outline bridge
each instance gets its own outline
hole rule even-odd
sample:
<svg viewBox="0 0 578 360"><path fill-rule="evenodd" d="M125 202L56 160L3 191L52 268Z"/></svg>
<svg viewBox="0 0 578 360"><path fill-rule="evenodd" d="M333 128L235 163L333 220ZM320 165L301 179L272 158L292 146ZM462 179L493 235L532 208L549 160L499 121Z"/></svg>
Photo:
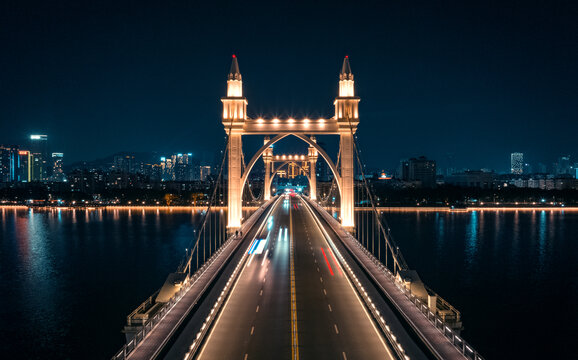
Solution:
<svg viewBox="0 0 578 360"><path fill-rule="evenodd" d="M355 134L359 123L358 104L349 59L345 57L339 77L339 94L335 101L335 116L327 119L251 119L247 117L247 101L243 94L242 79L237 59L234 55L227 83L227 96L223 98L223 124L227 135L220 172L213 182L213 191L202 222L178 269L169 275L161 288L128 315L124 332L128 341L112 359L404 359L483 359L460 335L461 316L458 310L422 282L417 273L408 267L381 213L376 209L373 195L367 182ZM282 166L289 166L287 173L305 175L309 183L306 195L271 192L272 178L280 175ZM294 136L307 144L307 154L273 154L273 144L288 136ZM334 175L325 197L317 190L316 164L319 155ZM242 142L243 135L263 136L263 145L245 165ZM335 162L317 142L316 136L335 135L340 136L340 148ZM250 171L262 160L264 179L252 179ZM260 194L255 196L251 181L262 182ZM213 209L226 203L226 223L222 212ZM251 214L243 204L258 204Z"/></svg>

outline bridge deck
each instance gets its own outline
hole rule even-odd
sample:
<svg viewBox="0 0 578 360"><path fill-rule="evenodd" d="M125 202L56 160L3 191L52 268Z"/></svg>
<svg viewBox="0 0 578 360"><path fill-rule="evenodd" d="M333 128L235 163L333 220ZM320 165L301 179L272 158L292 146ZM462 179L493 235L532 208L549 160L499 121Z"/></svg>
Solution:
<svg viewBox="0 0 578 360"><path fill-rule="evenodd" d="M198 342L196 336L229 275L238 264L242 265L238 278L195 356L199 359L246 359L296 358L295 351L303 358L397 358L393 350L394 346L403 346L405 353L411 360L429 358L402 322L408 323L434 356L441 359L467 359L448 340L411 302L379 265L375 263L350 235L326 211L309 201L313 212L307 211L302 199L290 197L274 209L268 219L264 214L271 202L261 208L244 225L245 240L229 242L222 252L193 283L192 287L126 358L131 359L151 359L158 358L182 360L193 342ZM393 341L385 336L378 321L368 312L360 293L346 273L345 264L350 265L353 272L361 281L395 336ZM245 256L254 239L264 239L263 247L252 256ZM297 306L292 308L292 298ZM294 281L290 281L294 269ZM383 299L383 293L391 302ZM261 226L266 220L267 226Z"/></svg>
<svg viewBox="0 0 578 360"><path fill-rule="evenodd" d="M348 250L357 260L367 273L379 286L382 291L390 300L401 314L431 351L441 359L457 359L462 360L466 358L456 347L452 345L446 336L430 322L427 318L408 298L396 285L391 277L386 274L380 266L373 261L362 248L357 241L352 238L340 225L337 221L322 208L318 205L310 201L308 201L318 212Z"/></svg>
<svg viewBox="0 0 578 360"><path fill-rule="evenodd" d="M207 267L194 282L191 287L185 294L145 337L137 346L133 351L128 354L126 358L132 360L144 360L153 359L159 355L165 346L171 339L185 320L193 308L199 301L207 289L218 275L219 271L228 260L231 255L235 253L240 246L246 242L239 240L232 240L223 246L221 253ZM252 228L262 217L264 211L270 206L271 201L258 209L242 228L243 233L249 232ZM251 234L245 234L246 237Z"/></svg>
<svg viewBox="0 0 578 360"><path fill-rule="evenodd" d="M379 332L334 256L320 229L309 212L303 208L299 198L290 198L273 212L270 226L256 237L260 239L267 239L267 243L261 251L249 258L230 296L196 359L287 359L292 358L317 359L393 359L393 353L383 336ZM183 359L175 351L167 359ZM294 287L290 281L291 267L294 267ZM297 327L293 328L292 316L296 316ZM296 307L292 310L291 299L295 299ZM290 256L293 248L294 256Z"/></svg>

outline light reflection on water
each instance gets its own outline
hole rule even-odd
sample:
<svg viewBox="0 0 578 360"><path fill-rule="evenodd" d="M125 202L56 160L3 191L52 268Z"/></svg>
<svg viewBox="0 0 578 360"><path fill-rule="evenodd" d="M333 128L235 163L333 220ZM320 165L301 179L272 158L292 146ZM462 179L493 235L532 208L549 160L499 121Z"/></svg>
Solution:
<svg viewBox="0 0 578 360"><path fill-rule="evenodd" d="M469 223L467 227L466 239L465 258L466 262L470 267L476 258L476 254L478 250L478 212L473 210L470 214Z"/></svg>
<svg viewBox="0 0 578 360"><path fill-rule="evenodd" d="M416 269L427 284L462 312L465 329L462 335L488 359L538 358L572 358L574 355L566 344L572 343L578 334L573 324L578 323L578 307L574 304L578 294L578 212L567 212L546 210L524 211L483 211L464 212L434 212L386 211L385 216L400 247L410 267ZM554 315L559 310L564 310L562 315Z"/></svg>
<svg viewBox="0 0 578 360"><path fill-rule="evenodd" d="M120 209L71 210L67 209L42 210L1 208L0 220L0 340L3 358L50 359L108 359L124 343L124 337L120 332L129 313L163 284L168 273L174 271L179 264L201 218L200 211L155 209L140 210ZM220 211L218 217L226 219L224 212ZM89 353L85 351L88 343L92 349Z"/></svg>

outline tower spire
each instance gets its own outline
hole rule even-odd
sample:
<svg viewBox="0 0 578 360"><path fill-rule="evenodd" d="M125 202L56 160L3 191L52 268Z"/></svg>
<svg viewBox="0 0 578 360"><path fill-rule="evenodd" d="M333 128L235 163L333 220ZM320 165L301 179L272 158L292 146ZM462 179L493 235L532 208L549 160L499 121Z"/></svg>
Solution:
<svg viewBox="0 0 578 360"><path fill-rule="evenodd" d="M232 54L232 61L229 74L228 77L229 80L242 80L240 72L236 55Z"/></svg>
<svg viewBox="0 0 578 360"><path fill-rule="evenodd" d="M353 76L350 65L349 61L349 57L346 55L344 59L340 75L340 80L353 80Z"/></svg>

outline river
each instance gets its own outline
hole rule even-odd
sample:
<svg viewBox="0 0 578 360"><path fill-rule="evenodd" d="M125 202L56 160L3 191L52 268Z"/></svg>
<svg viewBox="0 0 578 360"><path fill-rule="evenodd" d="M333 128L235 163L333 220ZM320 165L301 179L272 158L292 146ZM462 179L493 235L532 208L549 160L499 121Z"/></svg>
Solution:
<svg viewBox="0 0 578 360"><path fill-rule="evenodd" d="M108 359L122 346L125 337L120 332L130 312L163 284L167 274L178 266L201 218L200 211L183 209L156 209L40 210L0 208L0 351L9 358L44 359ZM461 311L465 328L462 335L488 359L539 358L568 358L574 356L571 346L577 334L578 308L575 304L578 292L578 212L548 211L497 211L451 212L389 211L384 214L410 267L418 271L424 282Z"/></svg>

